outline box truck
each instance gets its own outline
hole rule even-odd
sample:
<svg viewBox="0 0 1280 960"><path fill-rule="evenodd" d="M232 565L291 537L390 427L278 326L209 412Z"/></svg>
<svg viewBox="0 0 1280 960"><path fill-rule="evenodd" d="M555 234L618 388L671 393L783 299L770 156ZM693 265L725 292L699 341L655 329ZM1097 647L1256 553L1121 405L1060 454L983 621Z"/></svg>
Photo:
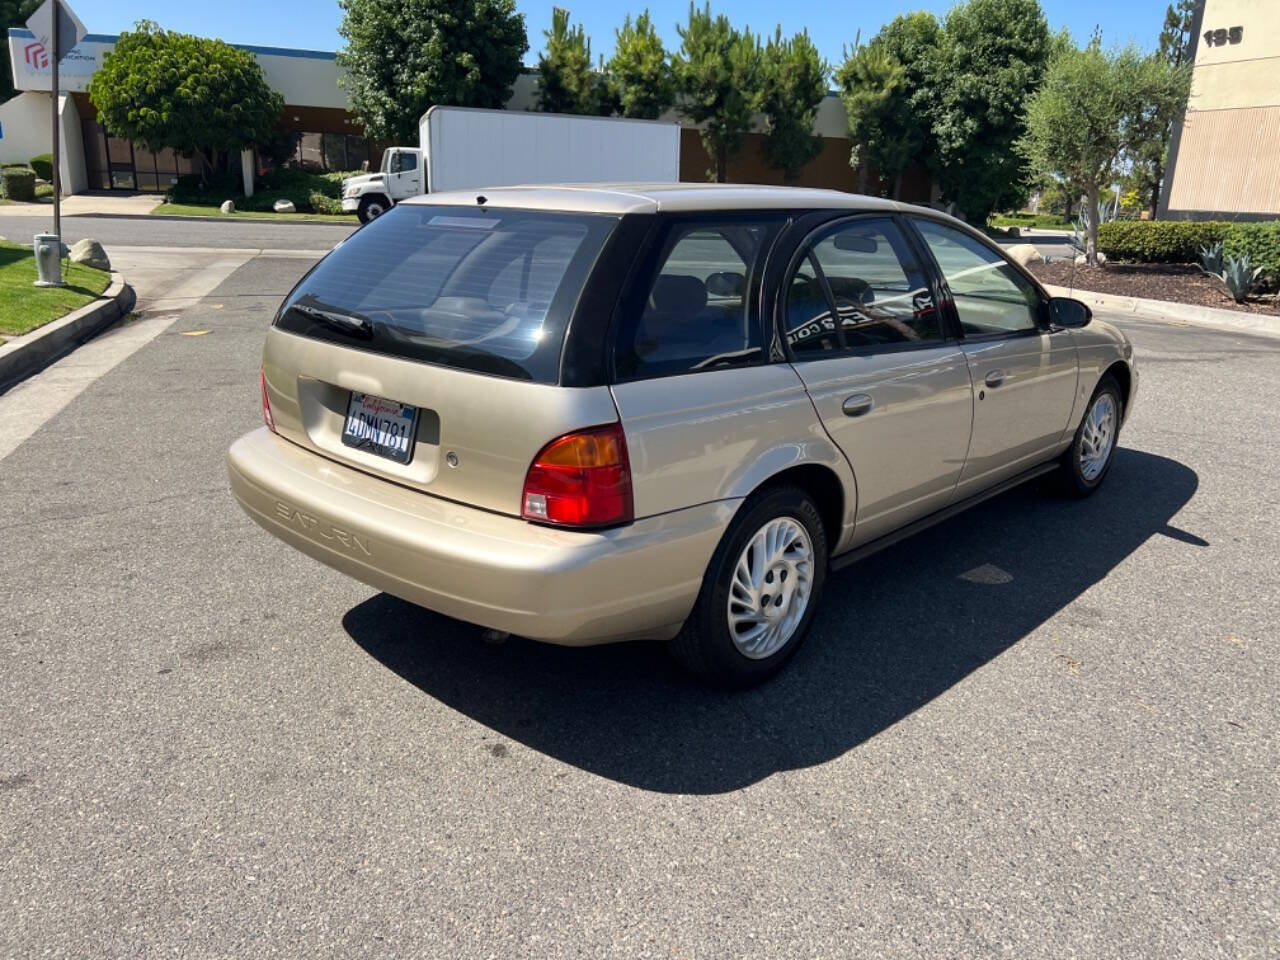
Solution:
<svg viewBox="0 0 1280 960"><path fill-rule="evenodd" d="M364 224L401 200L427 192L521 184L627 181L674 182L679 180L680 125L654 121L514 111L434 106L420 120L419 147L390 147L384 151L380 171L347 179L342 184L342 207L345 212L356 212Z"/></svg>

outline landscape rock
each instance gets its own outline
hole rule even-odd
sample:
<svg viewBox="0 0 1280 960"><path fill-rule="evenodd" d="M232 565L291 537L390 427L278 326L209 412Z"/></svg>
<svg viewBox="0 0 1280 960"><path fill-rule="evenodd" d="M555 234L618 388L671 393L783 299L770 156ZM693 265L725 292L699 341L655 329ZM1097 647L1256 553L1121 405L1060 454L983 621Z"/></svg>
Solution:
<svg viewBox="0 0 1280 960"><path fill-rule="evenodd" d="M236 208L233 200L226 200L220 206L220 211L225 214L235 213Z"/></svg>
<svg viewBox="0 0 1280 960"><path fill-rule="evenodd" d="M1021 243L1007 248L1005 252L1013 261L1024 267L1045 262L1044 258L1033 244L1027 243Z"/></svg>
<svg viewBox="0 0 1280 960"><path fill-rule="evenodd" d="M273 206L273 210L278 213L296 213L295 205L292 201L285 199L276 200Z"/></svg>
<svg viewBox="0 0 1280 960"><path fill-rule="evenodd" d="M75 243L70 249L70 258L72 262L79 263L99 270L110 271L111 267L110 261L102 245L97 240L86 238Z"/></svg>
<svg viewBox="0 0 1280 960"><path fill-rule="evenodd" d="M1074 262L1078 265L1084 265L1087 263L1087 259L1086 255L1082 253L1077 255ZM1096 254L1098 266L1107 263L1107 258L1105 254L1100 251Z"/></svg>

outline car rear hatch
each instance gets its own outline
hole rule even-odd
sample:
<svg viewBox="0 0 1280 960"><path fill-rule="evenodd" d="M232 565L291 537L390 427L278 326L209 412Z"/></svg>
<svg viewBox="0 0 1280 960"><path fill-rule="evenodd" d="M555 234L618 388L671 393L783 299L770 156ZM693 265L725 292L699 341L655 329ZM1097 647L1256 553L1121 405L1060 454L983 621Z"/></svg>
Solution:
<svg viewBox="0 0 1280 960"><path fill-rule="evenodd" d="M264 389L277 434L325 456L432 495L518 516L525 475L532 460L550 440L577 429L618 419L608 387L564 388L557 385L567 324L588 276L618 218L600 215L406 204L398 207L355 233L317 265L286 298L268 335L263 362Z"/></svg>

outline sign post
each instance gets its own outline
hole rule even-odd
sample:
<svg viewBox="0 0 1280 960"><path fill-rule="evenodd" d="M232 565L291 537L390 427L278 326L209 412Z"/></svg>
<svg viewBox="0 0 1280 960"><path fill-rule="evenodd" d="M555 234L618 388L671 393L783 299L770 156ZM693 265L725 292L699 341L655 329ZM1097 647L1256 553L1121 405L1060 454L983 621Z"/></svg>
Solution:
<svg viewBox="0 0 1280 960"><path fill-rule="evenodd" d="M61 244L60 214L61 179L60 164L59 69L60 60L83 40L88 32L73 11L61 0L46 0L25 24L33 34L36 42L43 45L49 51L51 62L52 142L52 179L54 214L53 233Z"/></svg>

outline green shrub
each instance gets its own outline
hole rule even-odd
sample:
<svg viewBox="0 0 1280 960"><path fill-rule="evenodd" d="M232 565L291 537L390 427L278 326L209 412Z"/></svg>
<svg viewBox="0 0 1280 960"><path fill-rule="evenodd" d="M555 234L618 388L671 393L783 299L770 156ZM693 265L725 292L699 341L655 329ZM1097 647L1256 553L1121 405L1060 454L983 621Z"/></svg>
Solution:
<svg viewBox="0 0 1280 960"><path fill-rule="evenodd" d="M0 170L0 196L11 200L31 202L35 200L35 185L36 175L34 171L26 167L6 167Z"/></svg>
<svg viewBox="0 0 1280 960"><path fill-rule="evenodd" d="M174 203L202 205L216 205L227 199L233 199L239 211L270 212L278 199L290 200L298 212L341 213L341 180L358 174L354 172L317 172L293 169L276 169L268 172L257 186L253 197L243 198L243 184L239 174L218 174L211 176L205 186L201 187L199 178L194 176L180 177L178 183L170 188L169 195Z"/></svg>
<svg viewBox="0 0 1280 960"><path fill-rule="evenodd" d="M1247 255L1250 263L1261 269L1260 284L1268 289L1280 286L1280 221L1233 224L1224 241L1224 251L1227 256L1238 258Z"/></svg>
<svg viewBox="0 0 1280 960"><path fill-rule="evenodd" d="M52 154L43 154L32 158L29 162L30 167L34 170L38 178L51 182L53 175Z"/></svg>
<svg viewBox="0 0 1280 960"><path fill-rule="evenodd" d="M340 200L314 190L310 195L309 202L313 211L322 214L343 214L341 199Z"/></svg>
<svg viewBox="0 0 1280 960"><path fill-rule="evenodd" d="M1195 263L1202 248L1224 240L1233 224L1215 221L1115 221L1099 224L1098 232L1099 248L1109 260L1143 262L1180 263Z"/></svg>
<svg viewBox="0 0 1280 960"><path fill-rule="evenodd" d="M1247 254L1250 262L1261 269L1259 284L1266 289L1280 286L1280 221L1246 222L1203 221L1124 221L1099 224L1099 248L1110 260L1155 263L1198 263L1203 250L1220 243L1225 256L1238 258Z"/></svg>

